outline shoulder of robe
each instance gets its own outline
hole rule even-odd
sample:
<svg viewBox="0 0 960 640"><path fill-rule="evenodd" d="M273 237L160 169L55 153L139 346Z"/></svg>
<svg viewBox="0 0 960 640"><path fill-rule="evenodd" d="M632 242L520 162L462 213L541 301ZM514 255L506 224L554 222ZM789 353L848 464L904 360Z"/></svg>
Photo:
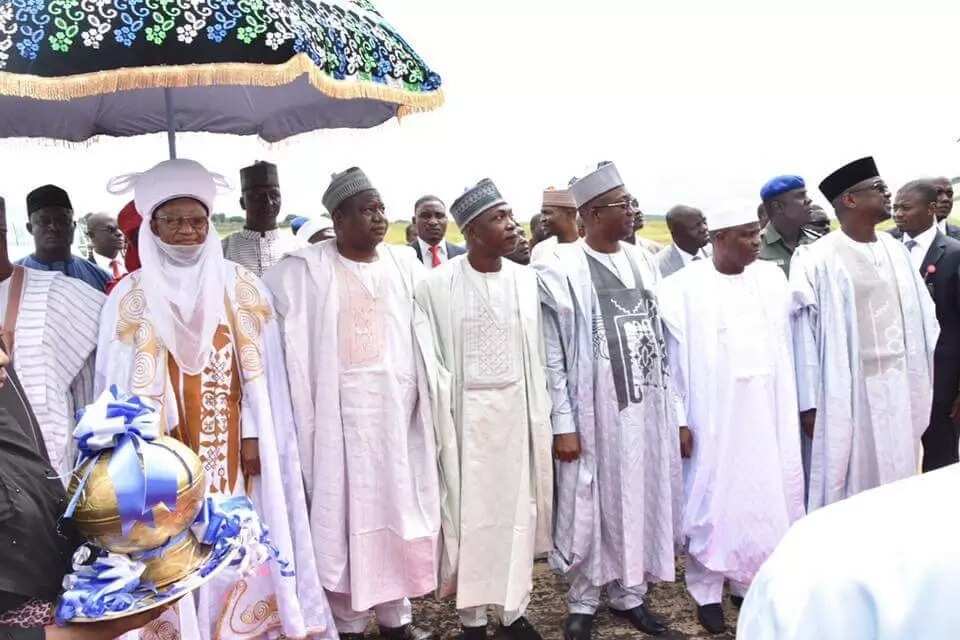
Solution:
<svg viewBox="0 0 960 640"><path fill-rule="evenodd" d="M103 304L107 297L104 293L77 279L65 276L58 272L47 272L43 274L52 276L50 284L50 290L59 292L71 299L78 299L96 305L99 309Z"/></svg>
<svg viewBox="0 0 960 640"><path fill-rule="evenodd" d="M282 287L287 278L301 279L308 268L308 262L312 260L322 260L322 247L324 243L318 243L287 253L274 265L266 270L261 279L271 290Z"/></svg>

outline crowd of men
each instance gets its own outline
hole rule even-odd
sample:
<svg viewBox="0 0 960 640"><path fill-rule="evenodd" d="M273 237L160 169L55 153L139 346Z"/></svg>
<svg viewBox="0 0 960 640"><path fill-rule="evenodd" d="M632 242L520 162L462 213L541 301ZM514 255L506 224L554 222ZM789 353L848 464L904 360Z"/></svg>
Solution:
<svg viewBox="0 0 960 640"><path fill-rule="evenodd" d="M535 558L543 553L568 584L565 639L589 640L604 590L609 611L646 634L662 635L668 628L647 606L648 583L675 580L678 553L685 553L686 583L704 629L718 634L727 628L721 603L725 585L737 604L790 526L805 514L880 485L957 462L960 394L960 231L946 221L953 203L952 184L939 178L910 181L892 196L871 157L843 166L818 184L840 224L834 232L800 176L777 176L762 186L760 211L672 207L665 217L674 243L658 251L635 235L644 222L638 201L609 161L562 189L546 189L528 243L508 201L491 180L483 179L450 204L430 194L414 203L409 246L385 244L388 218L377 185L358 167L334 174L321 199L330 217L296 221L296 236L277 227L282 195L276 166L258 162L240 173L245 229L220 241L210 220L223 179L192 160L173 160L111 182L110 191L134 193L118 220L98 213L85 220L92 256L73 256L74 212L67 192L51 184L31 192L26 201L36 251L15 266L0 254L0 308L4 343L40 426L52 468L65 478L71 469L73 412L111 384L156 404L171 434L193 448L203 462L210 493L251 496L296 578L265 570L241 581L218 577L154 622L191 639L322 636L359 640L373 617L387 640L427 640L433 631L412 621L411 597L455 598L465 640L484 639L492 606L498 638L535 640L541 636L527 618ZM445 241L451 216L467 240L465 248ZM892 215L898 230L892 234L875 230Z"/></svg>

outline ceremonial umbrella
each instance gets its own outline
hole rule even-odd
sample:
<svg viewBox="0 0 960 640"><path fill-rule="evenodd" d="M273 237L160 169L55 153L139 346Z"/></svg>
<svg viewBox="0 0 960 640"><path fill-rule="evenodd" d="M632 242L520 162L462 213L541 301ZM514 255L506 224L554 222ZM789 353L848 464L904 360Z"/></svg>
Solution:
<svg viewBox="0 0 960 640"><path fill-rule="evenodd" d="M79 143L97 136L127 136L168 131L171 157L175 157L175 131L256 135L270 143L301 133L322 128L367 128L410 112L434 109L443 102L440 78L367 0L0 0L0 137L48 138Z"/></svg>

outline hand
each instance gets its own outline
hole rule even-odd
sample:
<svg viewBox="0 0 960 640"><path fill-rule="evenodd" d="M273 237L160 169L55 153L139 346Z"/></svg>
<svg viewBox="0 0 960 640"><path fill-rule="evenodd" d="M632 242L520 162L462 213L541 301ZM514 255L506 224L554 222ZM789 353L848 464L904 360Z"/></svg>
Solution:
<svg viewBox="0 0 960 640"><path fill-rule="evenodd" d="M155 609L134 615L107 621L77 624L69 624L63 628L52 624L45 628L45 635L47 640L113 640L126 633L141 628L155 620L165 612L168 607L159 607Z"/></svg>
<svg viewBox="0 0 960 640"><path fill-rule="evenodd" d="M800 422L802 431L808 438L813 439L814 435L814 429L816 418L816 409L810 409L800 413Z"/></svg>
<svg viewBox="0 0 960 640"><path fill-rule="evenodd" d="M245 476L250 477L259 476L261 472L260 458L259 453L259 440L256 438L246 438L241 441L240 459L241 457L241 468Z"/></svg>
<svg viewBox="0 0 960 640"><path fill-rule="evenodd" d="M959 393L952 405L950 413L950 417L955 425L960 425L960 395Z"/></svg>
<svg viewBox="0 0 960 640"><path fill-rule="evenodd" d="M572 433L554 435L554 455L556 459L562 462L571 462L575 461L579 458L581 451L578 433Z"/></svg>
<svg viewBox="0 0 960 640"><path fill-rule="evenodd" d="M688 426L680 426L679 428L680 448L681 456L686 459L690 458L692 454L694 445L694 437Z"/></svg>

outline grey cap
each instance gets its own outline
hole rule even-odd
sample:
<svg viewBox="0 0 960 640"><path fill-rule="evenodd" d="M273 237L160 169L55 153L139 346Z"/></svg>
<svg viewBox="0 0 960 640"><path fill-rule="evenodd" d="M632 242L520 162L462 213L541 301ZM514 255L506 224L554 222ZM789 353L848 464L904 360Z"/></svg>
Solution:
<svg viewBox="0 0 960 640"><path fill-rule="evenodd" d="M475 186L467 190L451 204L450 211L458 226L462 229L478 216L493 207L501 205L506 203L496 186L489 178L484 178Z"/></svg>
<svg viewBox="0 0 960 640"><path fill-rule="evenodd" d="M601 164L597 170L571 184L569 189L578 209L597 197L624 185L615 165L611 163Z"/></svg>
<svg viewBox="0 0 960 640"><path fill-rule="evenodd" d="M328 212L332 213L343 201L361 192L374 189L373 185L361 169L353 167L340 173L336 173L332 175L330 184L322 197L322 202Z"/></svg>

